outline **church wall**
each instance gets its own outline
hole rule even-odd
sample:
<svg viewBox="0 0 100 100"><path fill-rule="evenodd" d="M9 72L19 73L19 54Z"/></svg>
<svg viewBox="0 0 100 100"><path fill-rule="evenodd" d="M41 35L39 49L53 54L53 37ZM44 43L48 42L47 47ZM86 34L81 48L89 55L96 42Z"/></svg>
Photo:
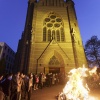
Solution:
<svg viewBox="0 0 100 100"><path fill-rule="evenodd" d="M33 27L32 25L33 29L35 27L33 34L34 34L34 38L33 42L34 44L30 47L32 47L31 52L30 63L29 67L32 69L35 69L37 65L37 61L38 57L39 59L38 61L38 65L39 64L42 64L40 65L43 67L40 67L38 66L39 69L37 70L44 71L44 67L47 67L48 66L48 62L52 56L48 57L46 56L49 55L50 51L55 51L56 49L58 53L59 52L63 59L64 63L62 64L64 67L66 71L67 71L75 67L75 64L73 55L73 51L72 46L70 33L68 20L66 8L62 7L61 6L59 10L59 7L54 7L42 6L38 6L36 7L36 11L35 13L37 14L34 14L35 16L33 20ZM56 44L51 44L43 54L44 49L47 47L47 46L49 42L45 43L43 43L43 34L42 36L43 32L43 22L44 18L52 11L56 13L62 18L64 25L65 38L65 42L64 43L60 43L58 44L62 47L60 49L60 47ZM62 48L64 50L62 51L61 49ZM40 58L39 58L41 56L42 53L42 57ZM35 25L37 26L34 26Z"/></svg>
<svg viewBox="0 0 100 100"><path fill-rule="evenodd" d="M23 47L24 49L22 53L23 53L22 55L21 66L23 66L25 61L24 62L25 57L27 57L25 49L25 45L28 35L30 35L31 36L31 40L27 40L29 41L28 45L29 49L28 55L29 55L27 59L26 60L28 59L28 63L27 68L29 73L30 72L36 73L43 72L48 73L50 67L60 68L60 71L65 73L74 68L79 67L83 65L83 63L86 63L86 59L84 53L84 51L81 38L79 29L77 19L75 15L74 9L72 5L73 4L68 5L62 1L60 0L59 1L59 2L56 0L51 2L48 0L44 0L44 2L34 3L33 17L32 22L32 28L30 33L28 33L30 30L25 29L25 36L23 42L25 42ZM62 19L64 31L65 37L65 41L61 42L63 41L58 42L54 40L50 41L43 41L43 25L44 20L48 15L51 12L53 12ZM56 59L61 63L55 66L50 64L50 60L53 58L51 57L55 57L55 59ZM73 37L75 40L73 43L72 39L72 35L74 34L74 37ZM31 35L30 34L31 32ZM53 36L52 37L53 39Z"/></svg>

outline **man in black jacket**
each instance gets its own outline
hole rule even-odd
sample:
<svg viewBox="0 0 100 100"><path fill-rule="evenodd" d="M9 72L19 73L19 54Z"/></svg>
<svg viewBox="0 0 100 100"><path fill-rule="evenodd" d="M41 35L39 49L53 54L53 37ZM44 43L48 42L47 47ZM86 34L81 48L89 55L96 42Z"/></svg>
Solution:
<svg viewBox="0 0 100 100"><path fill-rule="evenodd" d="M10 100L11 92L11 86L12 74L10 74L6 76L5 79L2 84L3 91L5 95L6 100Z"/></svg>

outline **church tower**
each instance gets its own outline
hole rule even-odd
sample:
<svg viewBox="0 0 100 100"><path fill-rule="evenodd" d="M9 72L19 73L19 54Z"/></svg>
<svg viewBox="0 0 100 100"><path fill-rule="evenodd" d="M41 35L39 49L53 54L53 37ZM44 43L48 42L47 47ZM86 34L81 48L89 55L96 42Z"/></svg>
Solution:
<svg viewBox="0 0 100 100"><path fill-rule="evenodd" d="M51 72L54 73L61 73L70 72L68 71L74 68L81 67L84 65L87 66L87 63L81 38L79 29L78 24L77 17L75 12L74 3L72 0L65 0L67 1L61 0L29 0L28 3L28 7L27 11L25 27L20 40L19 40L17 53L16 54L16 63L15 63L18 70L23 71L27 73L31 72L34 73L38 73L42 72L47 73Z"/></svg>

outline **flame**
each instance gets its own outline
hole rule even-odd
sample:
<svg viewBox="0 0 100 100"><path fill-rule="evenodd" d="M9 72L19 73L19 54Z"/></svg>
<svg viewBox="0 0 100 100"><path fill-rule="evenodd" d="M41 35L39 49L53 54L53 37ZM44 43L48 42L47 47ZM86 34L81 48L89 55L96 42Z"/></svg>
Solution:
<svg viewBox="0 0 100 100"><path fill-rule="evenodd" d="M89 87L88 86L84 80L84 77L87 77L86 71L87 72L91 73L89 74L95 73L96 69L95 67L93 70L89 71L89 69L84 67L84 65L82 68L72 69L69 73L69 77L68 75L69 79L69 80L65 86L62 93L60 95L64 94L67 99L68 100L99 100L89 95L90 91ZM65 99L60 99L63 100Z"/></svg>
<svg viewBox="0 0 100 100"><path fill-rule="evenodd" d="M96 69L97 71L97 67L95 65L91 71L89 71L90 75L97 74Z"/></svg>

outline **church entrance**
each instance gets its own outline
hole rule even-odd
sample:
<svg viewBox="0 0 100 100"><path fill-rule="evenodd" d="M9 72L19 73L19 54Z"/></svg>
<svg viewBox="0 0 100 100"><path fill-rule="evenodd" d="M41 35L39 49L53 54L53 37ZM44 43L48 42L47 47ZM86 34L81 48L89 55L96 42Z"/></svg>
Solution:
<svg viewBox="0 0 100 100"><path fill-rule="evenodd" d="M58 67L59 68L55 67L51 67L51 69L49 66L49 73L60 73L60 68Z"/></svg>
<svg viewBox="0 0 100 100"><path fill-rule="evenodd" d="M55 54L57 55L50 56L52 57L49 59L47 67L44 67L44 73L64 73L65 71L65 69L63 61L60 56L60 59L59 56L58 57L56 52Z"/></svg>
<svg viewBox="0 0 100 100"><path fill-rule="evenodd" d="M60 63L58 59L54 56L53 55L50 59L49 64L49 73L60 73Z"/></svg>

